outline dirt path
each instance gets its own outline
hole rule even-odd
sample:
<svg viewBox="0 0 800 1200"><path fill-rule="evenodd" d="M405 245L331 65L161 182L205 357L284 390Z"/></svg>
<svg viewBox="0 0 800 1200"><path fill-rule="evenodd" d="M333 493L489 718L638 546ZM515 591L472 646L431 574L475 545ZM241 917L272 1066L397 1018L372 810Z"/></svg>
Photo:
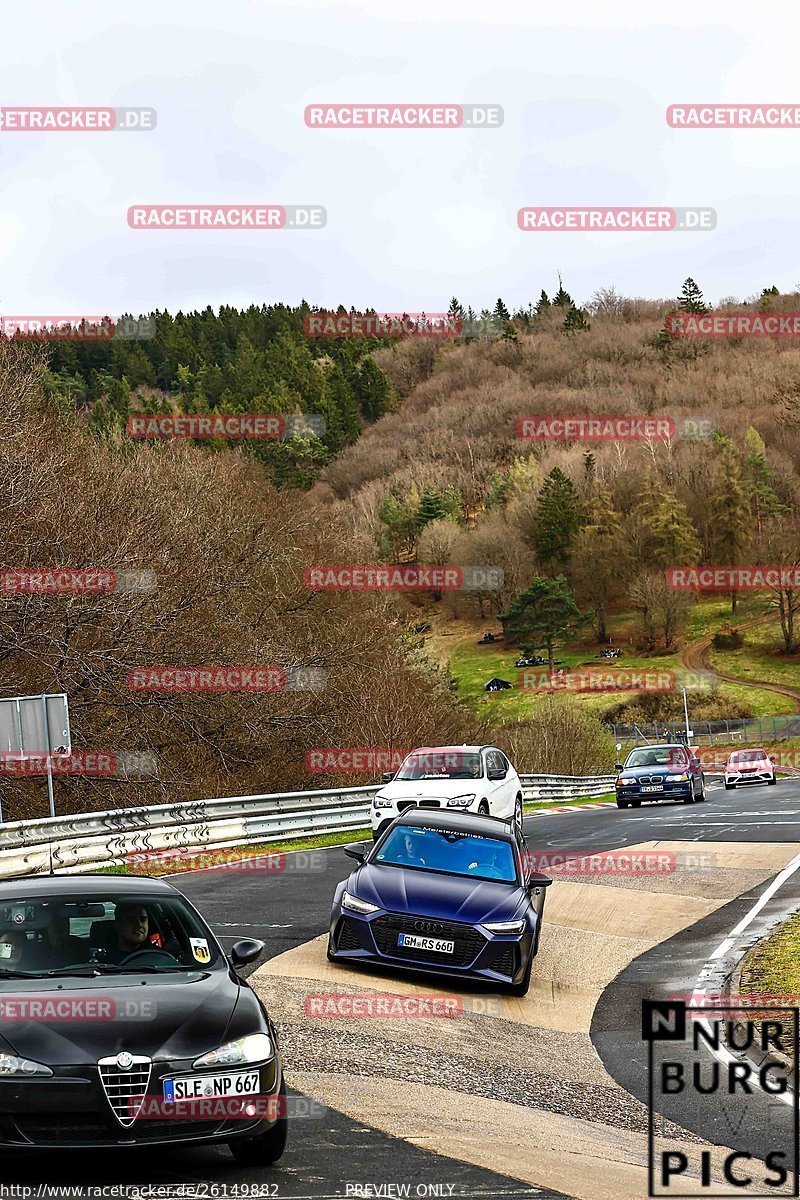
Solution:
<svg viewBox="0 0 800 1200"><path fill-rule="evenodd" d="M744 678L718 671L707 663L706 657L712 641L710 635L686 645L680 654L681 663L688 671L705 673L720 681L725 681L778 693L792 700L795 712L800 712L800 689L787 686ZM762 616L739 624L738 629L749 628L764 621L766 617Z"/></svg>

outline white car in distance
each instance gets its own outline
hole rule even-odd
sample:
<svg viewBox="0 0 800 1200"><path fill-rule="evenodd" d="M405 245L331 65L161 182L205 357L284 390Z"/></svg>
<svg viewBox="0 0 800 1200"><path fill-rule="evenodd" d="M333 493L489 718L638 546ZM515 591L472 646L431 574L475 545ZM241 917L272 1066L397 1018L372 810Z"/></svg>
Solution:
<svg viewBox="0 0 800 1200"><path fill-rule="evenodd" d="M521 829L523 808L522 786L518 774L506 756L498 747L490 745L472 746L418 747L409 753L396 773L386 772L383 777L384 785L373 799L371 807L371 824L373 839L377 840L390 823L408 807L467 811L515 821Z"/></svg>
<svg viewBox="0 0 800 1200"><path fill-rule="evenodd" d="M734 751L729 757L725 767L724 778L724 785L726 790L735 789L739 784L754 783L765 783L771 785L776 785L775 763L765 750L760 748Z"/></svg>

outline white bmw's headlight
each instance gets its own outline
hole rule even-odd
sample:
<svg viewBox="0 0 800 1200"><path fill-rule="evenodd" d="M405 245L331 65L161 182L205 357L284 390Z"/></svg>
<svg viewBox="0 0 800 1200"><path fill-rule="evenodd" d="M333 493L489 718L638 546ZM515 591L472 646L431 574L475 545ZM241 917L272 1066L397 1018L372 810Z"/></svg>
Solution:
<svg viewBox="0 0 800 1200"><path fill-rule="evenodd" d="M447 802L447 807L468 807L476 798L475 793L471 794L466 794L450 798Z"/></svg>
<svg viewBox="0 0 800 1200"><path fill-rule="evenodd" d="M375 796L373 799L373 805L376 809L391 808L394 802L390 799Z"/></svg>
<svg viewBox="0 0 800 1200"><path fill-rule="evenodd" d="M243 1037L228 1043L196 1059L193 1064L194 1069L209 1067L238 1065L261 1062L272 1058L275 1052L270 1037L266 1034L260 1033Z"/></svg>
<svg viewBox="0 0 800 1200"><path fill-rule="evenodd" d="M33 1077L52 1076L53 1072L48 1066L12 1055L0 1053L0 1078L9 1077Z"/></svg>
<svg viewBox="0 0 800 1200"><path fill-rule="evenodd" d="M502 935L515 935L520 934L524 931L526 924L524 919L507 922L496 922L484 923L484 927L491 932Z"/></svg>
<svg viewBox="0 0 800 1200"><path fill-rule="evenodd" d="M369 914L379 911L379 906L361 900L346 891L344 891L341 902L342 907L363 914Z"/></svg>

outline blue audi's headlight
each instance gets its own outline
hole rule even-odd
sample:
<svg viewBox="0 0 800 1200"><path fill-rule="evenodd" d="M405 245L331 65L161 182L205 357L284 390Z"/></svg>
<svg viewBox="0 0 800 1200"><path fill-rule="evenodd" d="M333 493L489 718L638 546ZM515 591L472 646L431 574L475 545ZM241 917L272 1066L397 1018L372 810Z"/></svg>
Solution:
<svg viewBox="0 0 800 1200"><path fill-rule="evenodd" d="M342 895L341 903L342 907L364 915L367 915L379 911L379 906L363 901L346 891Z"/></svg>
<svg viewBox="0 0 800 1200"><path fill-rule="evenodd" d="M492 922L484 923L484 928L493 933L501 935L516 935L520 934L524 931L526 924L525 919L515 921L499 922Z"/></svg>

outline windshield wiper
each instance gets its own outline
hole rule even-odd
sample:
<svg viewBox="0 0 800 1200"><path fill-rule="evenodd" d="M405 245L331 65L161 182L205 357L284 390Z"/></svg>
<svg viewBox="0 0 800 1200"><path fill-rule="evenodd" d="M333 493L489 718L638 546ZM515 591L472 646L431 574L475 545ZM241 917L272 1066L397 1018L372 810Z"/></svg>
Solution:
<svg viewBox="0 0 800 1200"><path fill-rule="evenodd" d="M178 971L191 970L195 968L186 968L180 965L158 967L150 965L134 966L107 964L93 964L91 968L99 974L139 974L143 973L160 974Z"/></svg>
<svg viewBox="0 0 800 1200"><path fill-rule="evenodd" d="M30 972L14 970L0 971L0 982L6 979L14 979L25 978L30 979L39 978L40 974L37 972Z"/></svg>

